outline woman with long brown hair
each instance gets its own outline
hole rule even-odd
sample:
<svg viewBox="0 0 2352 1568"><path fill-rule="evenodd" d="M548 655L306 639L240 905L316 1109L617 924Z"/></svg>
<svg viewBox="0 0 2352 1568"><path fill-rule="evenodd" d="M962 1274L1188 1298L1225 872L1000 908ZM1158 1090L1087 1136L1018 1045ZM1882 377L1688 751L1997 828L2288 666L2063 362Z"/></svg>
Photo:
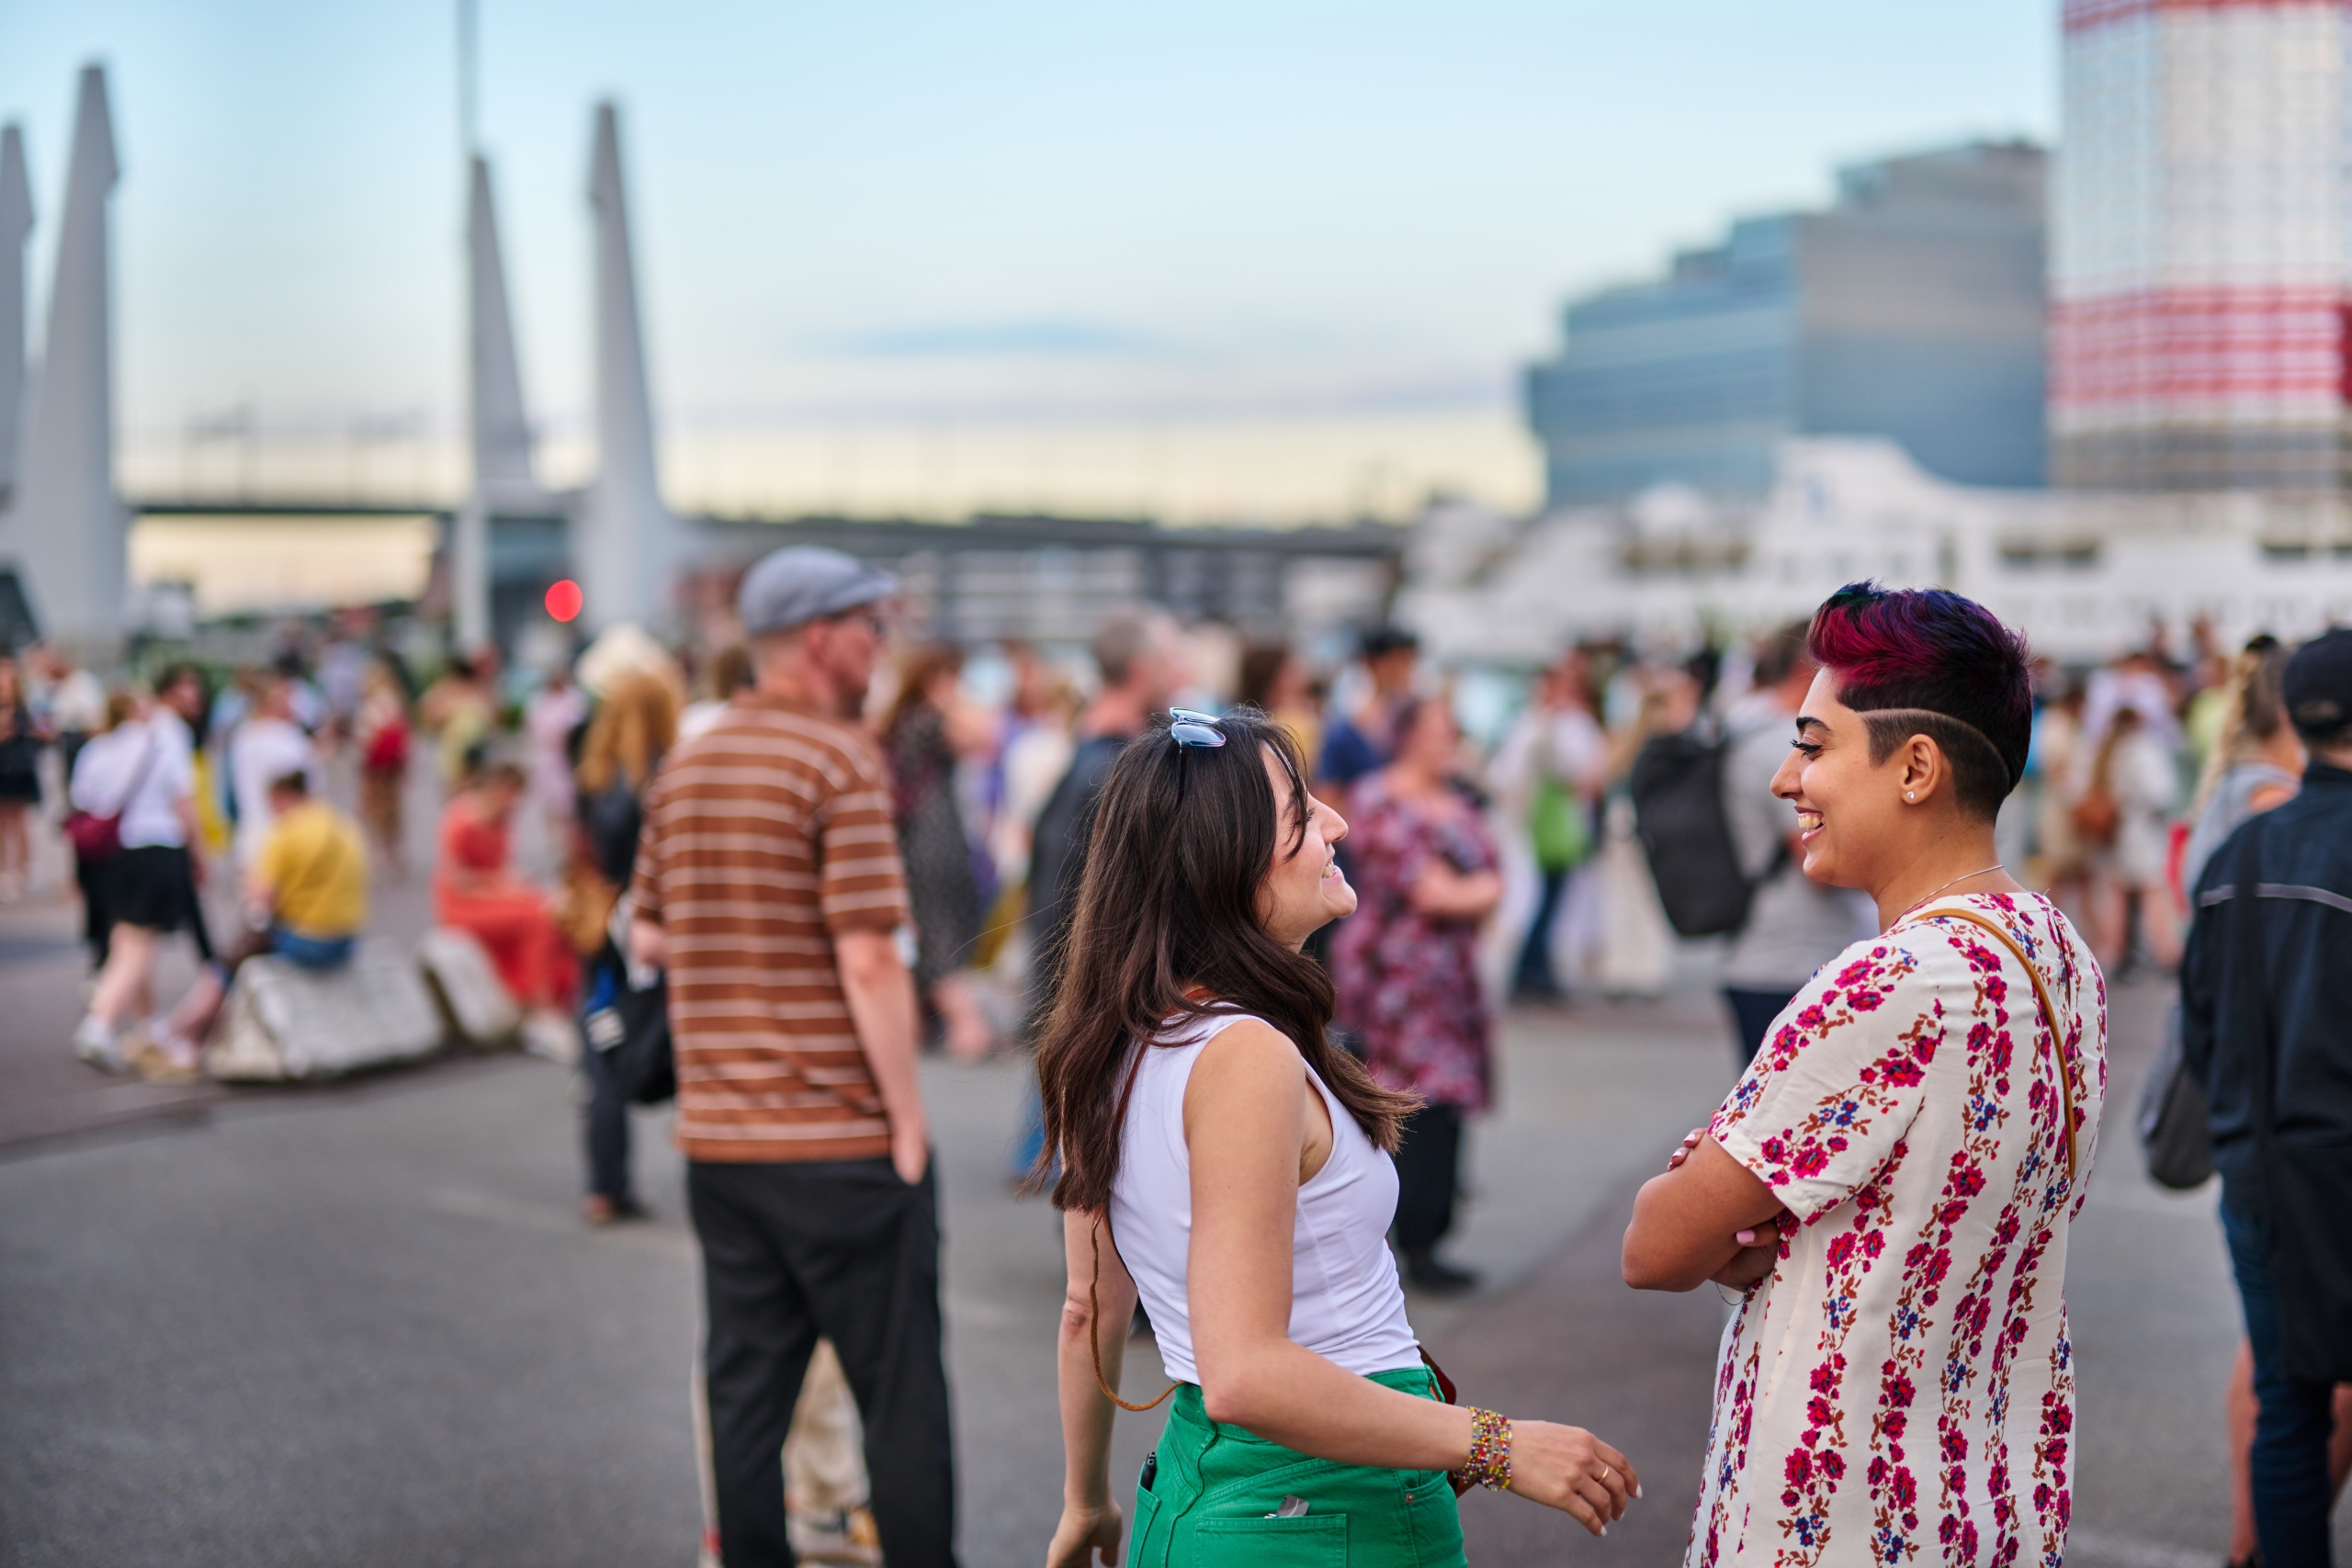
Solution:
<svg viewBox="0 0 2352 1568"><path fill-rule="evenodd" d="M642 824L642 798L664 753L675 743L679 716L678 698L667 680L640 671L618 677L605 691L582 737L575 775L575 807L580 839L566 889L565 925L574 948L584 955L584 1012L592 1019L631 983L626 963L610 932L612 912L630 881ZM583 1201L584 1218L597 1226L646 1214L630 1179L628 1107L594 1027L581 1062L591 1092L582 1112L589 1191Z"/></svg>
<svg viewBox="0 0 2352 1568"><path fill-rule="evenodd" d="M1038 1065L1049 1151L1058 1151L1069 1283L1060 1339L1059 1382L1066 1454L1065 1510L1047 1556L1050 1568L1115 1562L1125 1524L1105 1475L1115 1387L1137 1297L1149 1311L1175 1403L1136 1492L1134 1560L1182 1568L1240 1563L1460 1564L1464 1561L1453 1485L1495 1484L1572 1513L1596 1534L1619 1517L1639 1484L1622 1454L1581 1430L1440 1403L1440 1382L1420 1353L1385 1237L1399 1190L1391 1152L1413 1097L1385 1089L1329 1041L1332 986L1301 944L1357 902L1332 853L1347 824L1306 790L1302 760L1287 732L1250 709L1219 718L1177 710L1121 753L1102 796Z"/></svg>

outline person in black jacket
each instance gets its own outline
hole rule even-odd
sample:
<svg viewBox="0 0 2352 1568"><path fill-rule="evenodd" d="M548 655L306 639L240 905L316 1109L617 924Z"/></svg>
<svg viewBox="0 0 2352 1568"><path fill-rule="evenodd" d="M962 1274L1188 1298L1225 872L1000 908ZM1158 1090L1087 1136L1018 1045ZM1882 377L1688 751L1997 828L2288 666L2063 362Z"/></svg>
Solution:
<svg viewBox="0 0 2352 1568"><path fill-rule="evenodd" d="M1026 927L1031 944L1025 1037L1033 1043L1052 1010L1063 946L1083 870L1084 852L1102 790L1119 754L1170 701L1182 676L1176 626L1164 614L1117 610L1102 620L1091 643L1101 683L1076 724L1077 745L1071 763L1039 812L1032 840ZM1034 1077L1025 1085L1020 1128L1012 1151L1008 1171L1015 1180L1025 1179L1043 1141L1042 1111Z"/></svg>
<svg viewBox="0 0 2352 1568"><path fill-rule="evenodd" d="M2298 797L2242 825L2211 859L2194 893L2195 918L2182 968L2183 1056L2208 1093L2214 1162L2223 1179L2222 1217L2253 1354L2258 1412L2250 1465L2259 1560L2269 1568L2299 1568L2330 1562L2330 1511L2345 1469L2330 1463L2336 1409L2332 1377L2313 1374L2312 1357L2338 1376L2352 1361L2352 1223L2345 1217L2352 1193L2352 630L2335 630L2306 645L2288 664L2281 682L2285 706L2311 757ZM2260 1128L2265 1104L2274 1109L2267 1140ZM2324 1201L2330 1180L2343 1202Z"/></svg>
<svg viewBox="0 0 2352 1568"><path fill-rule="evenodd" d="M1031 901L1026 919L1033 945L1031 988L1033 1016L1040 1021L1050 1009L1060 949L1083 870L1084 849L1102 787L1120 751L1168 703L1181 676L1174 627L1163 615L1119 611L1105 619L1091 642L1102 684L1077 723L1078 745L1069 770L1041 809L1033 838L1030 877Z"/></svg>

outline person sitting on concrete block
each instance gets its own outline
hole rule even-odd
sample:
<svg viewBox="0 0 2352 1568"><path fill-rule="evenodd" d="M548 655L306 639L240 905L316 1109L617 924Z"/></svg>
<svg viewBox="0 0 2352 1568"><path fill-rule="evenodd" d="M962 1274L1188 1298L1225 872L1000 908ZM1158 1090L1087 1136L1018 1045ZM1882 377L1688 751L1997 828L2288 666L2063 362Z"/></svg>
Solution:
<svg viewBox="0 0 2352 1568"><path fill-rule="evenodd" d="M308 971L335 970L348 962L367 917L368 874L366 852L357 827L344 814L311 795L307 773L293 770L272 780L267 790L273 823L249 871L245 889L247 928L219 962L206 966L169 1021L175 1043L199 1045L209 1032L238 967L252 957L269 953Z"/></svg>
<svg viewBox="0 0 2352 1568"><path fill-rule="evenodd" d="M306 773L297 771L272 781L269 793L275 822L246 881L248 912L260 917L241 944L245 957L268 951L303 968L323 971L346 964L367 917L368 857L356 824L332 806L310 795Z"/></svg>

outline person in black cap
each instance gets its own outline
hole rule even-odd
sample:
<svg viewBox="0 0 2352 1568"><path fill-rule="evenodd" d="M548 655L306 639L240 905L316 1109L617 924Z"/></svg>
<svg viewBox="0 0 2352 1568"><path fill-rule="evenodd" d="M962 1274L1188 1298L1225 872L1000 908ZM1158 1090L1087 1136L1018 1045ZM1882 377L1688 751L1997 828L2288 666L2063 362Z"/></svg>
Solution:
<svg viewBox="0 0 2352 1568"><path fill-rule="evenodd" d="M797 546L768 555L744 577L738 605L756 678L712 727L668 752L648 794L633 874L632 962L665 967L677 1079L676 1138L687 1159L687 1201L703 1260L706 1378L720 1560L730 1568L764 1568L794 1562L779 1456L819 1337L831 1341L863 1418L872 1513L892 1568L953 1568L955 1462L942 1345L936 1190L916 1067L916 998L896 939L910 915L885 767L860 717L886 626L878 612L897 581L834 549Z"/></svg>
<svg viewBox="0 0 2352 1568"><path fill-rule="evenodd" d="M2330 1463L2336 1382L2352 1382L2352 630L2335 630L2306 645L2288 662L2280 682L2284 706L2310 757L2298 796L2241 826L2210 859L2194 892L2195 915L2182 968L2183 1056L2208 1093L2214 1162L2223 1178L2222 1220L2253 1354L2258 1411L2250 1464L2258 1559L2269 1568L2301 1568L2331 1561L2330 1511L2345 1469Z"/></svg>

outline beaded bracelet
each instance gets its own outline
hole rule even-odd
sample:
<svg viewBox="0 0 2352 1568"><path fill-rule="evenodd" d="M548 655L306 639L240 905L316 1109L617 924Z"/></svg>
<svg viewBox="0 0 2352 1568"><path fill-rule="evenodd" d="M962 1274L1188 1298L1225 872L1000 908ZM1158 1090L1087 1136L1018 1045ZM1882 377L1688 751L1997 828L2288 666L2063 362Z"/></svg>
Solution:
<svg viewBox="0 0 2352 1568"><path fill-rule="evenodd" d="M1511 1480L1510 1449L1511 1425L1508 1418L1493 1411L1474 1407L1471 1412L1473 1420L1473 1438L1469 1459L1461 1468L1452 1472L1453 1479L1465 1486L1474 1483L1498 1490L1509 1490Z"/></svg>

